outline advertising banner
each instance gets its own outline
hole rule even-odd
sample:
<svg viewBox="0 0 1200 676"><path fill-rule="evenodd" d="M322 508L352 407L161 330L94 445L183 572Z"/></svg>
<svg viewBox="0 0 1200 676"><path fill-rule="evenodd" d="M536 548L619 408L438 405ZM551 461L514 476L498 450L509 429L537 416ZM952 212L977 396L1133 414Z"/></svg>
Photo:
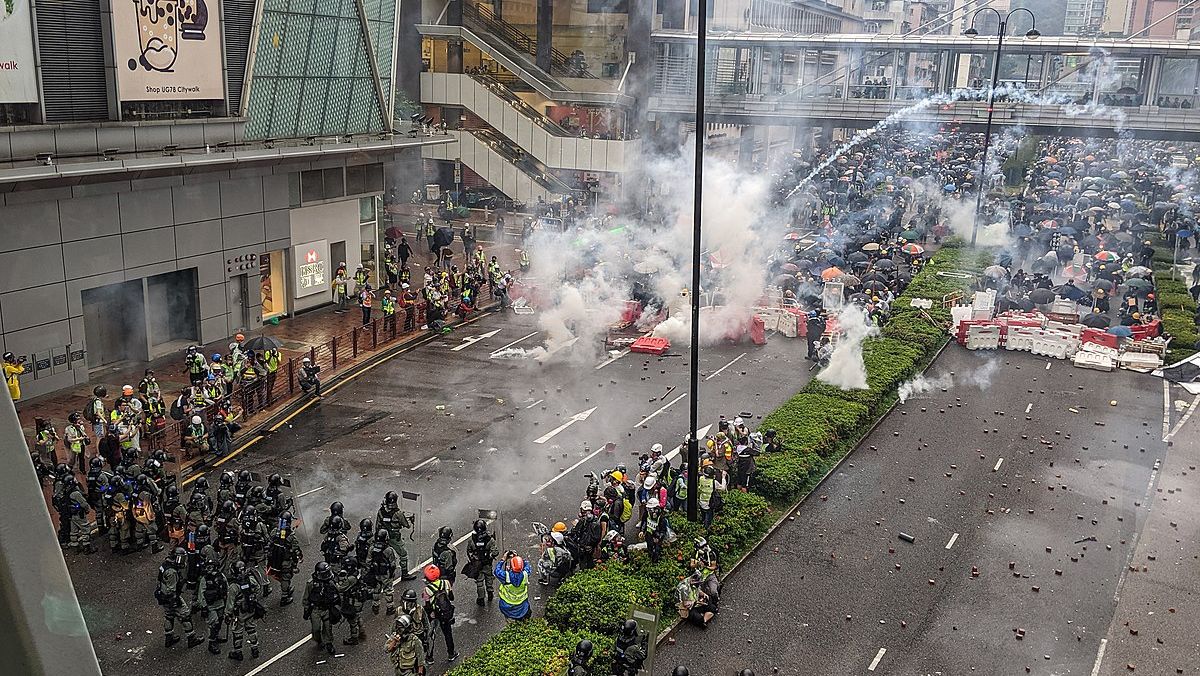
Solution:
<svg viewBox="0 0 1200 676"><path fill-rule="evenodd" d="M117 67L119 96L122 101L182 100L189 99L224 99L224 90L222 72L222 38L218 5L201 0L112 0L112 13L114 50Z"/></svg>
<svg viewBox="0 0 1200 676"><path fill-rule="evenodd" d="M31 25L30 0L0 0L0 103L36 103L38 99L36 75Z"/></svg>
<svg viewBox="0 0 1200 676"><path fill-rule="evenodd" d="M292 263L294 267L295 291L295 297L300 298L324 292L328 293L331 288L331 278L332 270L329 263L329 248L327 239L293 246Z"/></svg>

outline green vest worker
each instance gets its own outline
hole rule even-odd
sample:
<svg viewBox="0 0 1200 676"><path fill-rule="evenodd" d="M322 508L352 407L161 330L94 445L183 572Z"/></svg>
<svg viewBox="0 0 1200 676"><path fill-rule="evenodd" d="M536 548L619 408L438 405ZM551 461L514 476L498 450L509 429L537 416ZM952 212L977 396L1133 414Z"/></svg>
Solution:
<svg viewBox="0 0 1200 676"><path fill-rule="evenodd" d="M509 619L522 620L528 618L530 614L530 608L528 600L528 579L523 558L511 550L505 553L504 561L496 562L493 572L500 584L498 589L499 607L503 615Z"/></svg>

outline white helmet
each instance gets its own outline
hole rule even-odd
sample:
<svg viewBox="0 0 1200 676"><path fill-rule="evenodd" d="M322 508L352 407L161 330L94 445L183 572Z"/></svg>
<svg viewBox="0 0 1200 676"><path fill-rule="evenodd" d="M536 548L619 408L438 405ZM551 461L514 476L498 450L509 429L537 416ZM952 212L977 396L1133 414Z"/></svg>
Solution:
<svg viewBox="0 0 1200 676"><path fill-rule="evenodd" d="M583 512L591 511L593 508L592 504L590 500L583 500L580 505L580 511Z"/></svg>
<svg viewBox="0 0 1200 676"><path fill-rule="evenodd" d="M655 498L651 498L647 501L646 505L648 509L656 509L660 507L659 499Z"/></svg>
<svg viewBox="0 0 1200 676"><path fill-rule="evenodd" d="M202 424L202 419L200 416L196 415L197 416L193 416L191 420L191 424L195 425L199 425Z"/></svg>
<svg viewBox="0 0 1200 676"><path fill-rule="evenodd" d="M736 426L740 426L744 424L744 420L740 417L735 417L733 424Z"/></svg>
<svg viewBox="0 0 1200 676"><path fill-rule="evenodd" d="M654 455L661 454L663 451L663 447L661 443L654 443L651 448L651 454Z"/></svg>
<svg viewBox="0 0 1200 676"><path fill-rule="evenodd" d="M644 484L644 488L648 491L653 490L657 482L655 476L650 476L645 479Z"/></svg>
<svg viewBox="0 0 1200 676"><path fill-rule="evenodd" d="M311 359L309 357L305 357L302 359L302 363L311 363Z"/></svg>
<svg viewBox="0 0 1200 676"><path fill-rule="evenodd" d="M558 545L564 545L564 537L562 533L558 532L552 532L550 535L554 543Z"/></svg>

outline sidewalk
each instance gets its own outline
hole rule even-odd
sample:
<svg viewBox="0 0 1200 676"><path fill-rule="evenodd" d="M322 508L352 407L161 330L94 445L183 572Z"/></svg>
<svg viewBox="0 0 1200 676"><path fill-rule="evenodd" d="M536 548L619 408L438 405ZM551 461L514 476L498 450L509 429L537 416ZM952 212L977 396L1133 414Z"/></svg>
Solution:
<svg viewBox="0 0 1200 676"><path fill-rule="evenodd" d="M300 393L294 378L295 365L307 355L322 367L321 377L324 382L353 367L363 356L422 335L423 311L418 311L414 330L405 332L404 314L398 312L395 329L385 324L377 308L372 325L362 326L360 309L354 306L339 314L332 304L294 317L283 318L278 325L265 325L261 331L247 335L247 339L260 334L274 337L282 342L280 371L265 405L261 401L239 421L245 431L268 418L282 405L296 398ZM95 386L102 385L107 389L106 408L120 393L123 385L137 386L147 368L153 369L168 405L189 382L181 352L147 362L127 363L95 374L89 382L19 402L16 408L29 449L33 447L34 419L38 417L51 421L62 436L68 415L86 407ZM170 453L178 452L176 422L171 419L158 444ZM202 346L201 351L208 357L215 353L228 354L231 337ZM493 252L506 265L516 265L512 247L500 246ZM429 262L429 256L418 251L410 261L416 279L420 268ZM180 472L198 461L199 457L180 463ZM261 400L264 393L244 395L247 401ZM94 441L85 453L96 453ZM147 440L144 436L143 451L148 452ZM485 247L488 256L494 255L490 247Z"/></svg>

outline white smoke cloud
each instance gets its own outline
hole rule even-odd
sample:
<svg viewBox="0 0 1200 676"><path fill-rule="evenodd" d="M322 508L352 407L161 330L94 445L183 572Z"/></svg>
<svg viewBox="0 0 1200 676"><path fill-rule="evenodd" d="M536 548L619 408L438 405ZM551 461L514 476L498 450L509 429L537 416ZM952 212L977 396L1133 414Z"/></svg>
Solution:
<svg viewBox="0 0 1200 676"><path fill-rule="evenodd" d="M817 375L817 379L844 390L864 389L868 387L862 344L865 339L876 334L877 330L872 324L868 323L866 315L860 306L851 304L842 308L837 315L838 323L842 333L830 358L829 365Z"/></svg>

